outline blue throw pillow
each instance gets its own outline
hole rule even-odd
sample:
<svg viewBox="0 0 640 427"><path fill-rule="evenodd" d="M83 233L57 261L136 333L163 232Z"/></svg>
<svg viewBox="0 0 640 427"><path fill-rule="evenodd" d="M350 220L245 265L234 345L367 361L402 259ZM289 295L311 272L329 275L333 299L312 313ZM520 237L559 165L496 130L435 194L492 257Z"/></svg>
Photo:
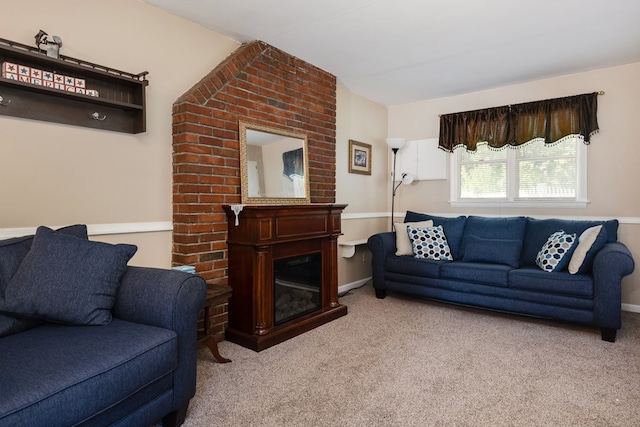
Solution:
<svg viewBox="0 0 640 427"><path fill-rule="evenodd" d="M558 272L565 268L569 262L571 256L577 245L576 233L572 234L565 233L562 229L552 234L547 240L540 250L536 258L536 264L543 270L547 272Z"/></svg>
<svg viewBox="0 0 640 427"><path fill-rule="evenodd" d="M112 321L111 310L115 302L117 287L126 270L129 259L135 254L137 246L125 244L115 245L87 240L56 232L46 227L38 227L31 248L5 290L4 301L0 300L0 312L16 317L82 325L105 325Z"/></svg>
<svg viewBox="0 0 640 427"><path fill-rule="evenodd" d="M5 290L9 282L15 274L24 258L30 250L34 236L30 235L28 236L12 238L0 241L0 301L4 296ZM19 319L6 315L0 313L0 337L6 336L26 330L30 329L41 324L41 320ZM79 224L61 228L55 231L63 234L67 234L82 238L87 239L87 227L83 224Z"/></svg>
<svg viewBox="0 0 640 427"><path fill-rule="evenodd" d="M414 255L415 258L424 258L434 260L452 260L453 258L445 235L441 226L426 228L415 228L408 225L407 232L411 241Z"/></svg>
<svg viewBox="0 0 640 427"><path fill-rule="evenodd" d="M487 263L508 265L514 268L519 268L520 253L522 246L522 240L496 239L491 239L483 238L473 235L465 235L465 241L466 245L464 255L462 261L469 262L483 262Z"/></svg>
<svg viewBox="0 0 640 427"><path fill-rule="evenodd" d="M4 291L7 285L20 266L20 264L30 249L34 236L30 235L28 236L12 238L0 241L0 296L4 295ZM66 234L86 239L88 238L86 225L82 224L78 224L61 228L56 230L57 233Z"/></svg>

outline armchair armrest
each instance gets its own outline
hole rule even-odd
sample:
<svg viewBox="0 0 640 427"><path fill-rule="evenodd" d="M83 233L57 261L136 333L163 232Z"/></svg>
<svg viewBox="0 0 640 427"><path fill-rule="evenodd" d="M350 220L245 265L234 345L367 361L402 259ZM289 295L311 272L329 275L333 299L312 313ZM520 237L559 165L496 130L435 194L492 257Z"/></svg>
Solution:
<svg viewBox="0 0 640 427"><path fill-rule="evenodd" d="M184 406L195 393L196 371L196 353L197 317L204 304L206 296L206 282L199 276L178 271L153 268L129 267L121 281L113 311L114 317L132 322L161 327L175 331L177 335L178 351L178 364L174 377L174 410Z"/></svg>

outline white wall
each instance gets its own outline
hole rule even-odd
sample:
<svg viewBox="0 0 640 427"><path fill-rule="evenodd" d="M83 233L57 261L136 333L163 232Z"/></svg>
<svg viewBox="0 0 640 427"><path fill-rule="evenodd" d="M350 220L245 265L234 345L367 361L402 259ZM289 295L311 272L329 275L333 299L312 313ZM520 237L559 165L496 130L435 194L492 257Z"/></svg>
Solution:
<svg viewBox="0 0 640 427"><path fill-rule="evenodd" d="M339 242L365 239L381 229L389 221L385 216L388 208L390 189L388 179L388 149L385 142L387 135L387 108L350 92L348 88L338 82L337 93L336 156L336 203L344 203L348 205L343 214L342 231L344 235L340 237ZM339 252L338 279L340 286L352 284L371 276L371 259L365 245L357 246L355 255L351 258L343 258ZM349 173L349 139L372 145L371 160L371 175Z"/></svg>

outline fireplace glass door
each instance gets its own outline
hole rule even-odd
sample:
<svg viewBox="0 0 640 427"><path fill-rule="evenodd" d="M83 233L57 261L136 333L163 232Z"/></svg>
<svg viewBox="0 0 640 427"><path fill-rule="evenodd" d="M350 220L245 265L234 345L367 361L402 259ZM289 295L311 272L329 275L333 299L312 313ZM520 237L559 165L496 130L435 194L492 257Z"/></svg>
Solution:
<svg viewBox="0 0 640 427"><path fill-rule="evenodd" d="M274 265L274 324L278 325L321 308L322 266L322 253L316 253L275 260Z"/></svg>

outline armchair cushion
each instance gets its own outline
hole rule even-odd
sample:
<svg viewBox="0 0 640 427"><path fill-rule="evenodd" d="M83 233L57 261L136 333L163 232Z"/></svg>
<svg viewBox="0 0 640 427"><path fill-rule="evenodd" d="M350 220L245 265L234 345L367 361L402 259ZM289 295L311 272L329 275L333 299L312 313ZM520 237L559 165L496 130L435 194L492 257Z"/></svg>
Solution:
<svg viewBox="0 0 640 427"><path fill-rule="evenodd" d="M15 334L0 341L0 382L3 386L0 390L0 425L79 425L84 423L92 425L112 425L134 409L167 395L173 381L171 374L181 362L178 358L178 336L171 330L114 319L108 326L72 326L48 323L20 334ZM164 402L165 407L170 407L171 400ZM47 414L56 418L46 420Z"/></svg>

